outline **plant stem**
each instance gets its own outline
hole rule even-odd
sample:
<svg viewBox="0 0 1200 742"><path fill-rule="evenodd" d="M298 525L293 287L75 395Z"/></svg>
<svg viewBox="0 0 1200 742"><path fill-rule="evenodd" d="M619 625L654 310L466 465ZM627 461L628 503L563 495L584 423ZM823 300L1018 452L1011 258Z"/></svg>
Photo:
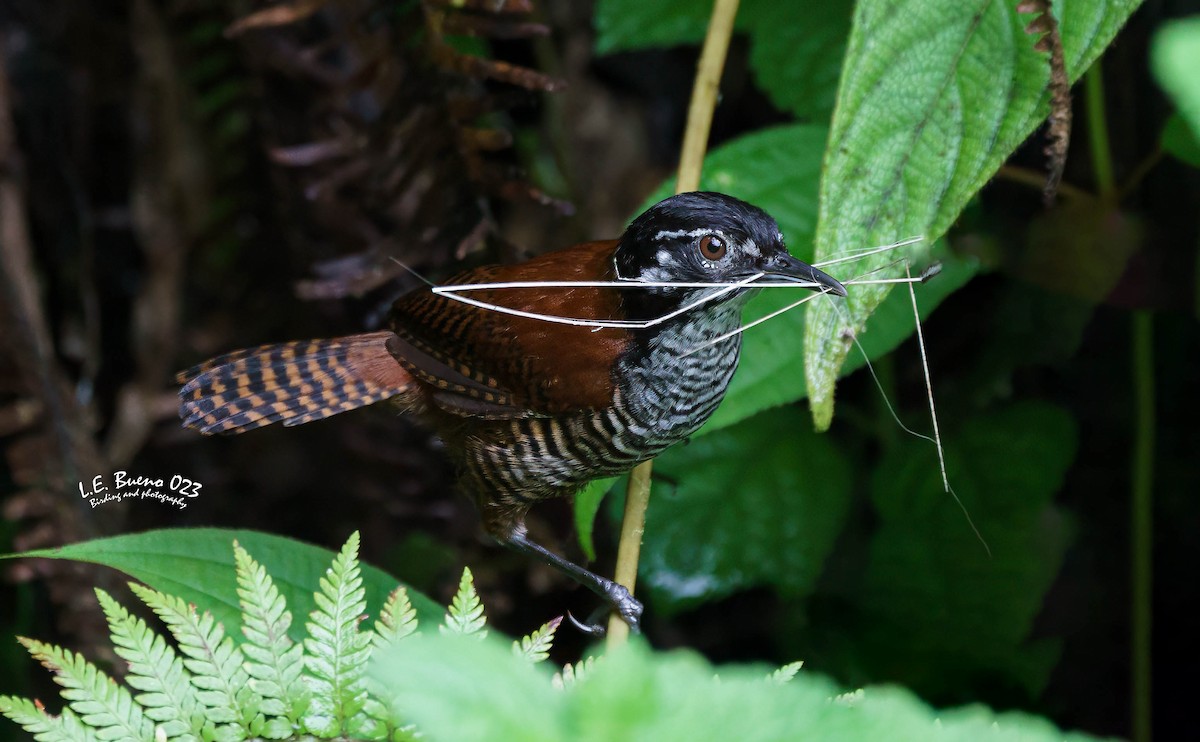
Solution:
<svg viewBox="0 0 1200 742"><path fill-rule="evenodd" d="M1105 114L1105 100L1101 59L1097 60L1085 75L1085 85L1090 149L1097 189L1102 198L1111 202L1116 197L1117 189L1111 155L1109 134Z"/></svg>
<svg viewBox="0 0 1200 742"><path fill-rule="evenodd" d="M1132 738L1134 742L1149 742L1152 738L1152 640L1153 486L1155 438L1155 402L1152 316L1147 309L1133 312L1131 350L1136 421L1131 464L1131 676ZM1115 206L1119 196L1113 170L1109 136L1105 115L1105 100L1100 60L1085 75L1092 163L1100 196L1106 202Z"/></svg>
<svg viewBox="0 0 1200 742"><path fill-rule="evenodd" d="M740 0L715 0L699 62L691 100L677 178L676 194L698 189L720 81L738 7ZM652 461L647 461L637 466L630 475L614 579L633 593L635 585L646 511L649 502ZM608 624L608 647L612 648L626 643L630 627L614 614Z"/></svg>
<svg viewBox="0 0 1200 742"><path fill-rule="evenodd" d="M1152 735L1152 631L1153 498L1155 443L1155 405L1153 331L1152 315L1147 309L1133 312L1132 339L1132 365L1136 421L1132 466L1131 539L1132 604L1131 609L1132 687L1132 739L1136 742L1150 742Z"/></svg>
<svg viewBox="0 0 1200 742"><path fill-rule="evenodd" d="M714 6L698 66L688 114L688 120L680 156L676 192L680 193L697 190L700 184L700 178L721 78L740 0L715 0Z"/></svg>

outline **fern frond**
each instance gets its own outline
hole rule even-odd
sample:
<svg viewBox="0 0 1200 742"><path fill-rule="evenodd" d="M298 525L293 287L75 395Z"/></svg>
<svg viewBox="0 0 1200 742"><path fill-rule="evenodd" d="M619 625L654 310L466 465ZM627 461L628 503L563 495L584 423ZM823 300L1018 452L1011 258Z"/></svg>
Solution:
<svg viewBox="0 0 1200 742"><path fill-rule="evenodd" d="M441 631L445 633L455 633L463 635L477 635L481 639L486 636L484 609L473 583L473 576L469 568L464 567L459 587L447 612Z"/></svg>
<svg viewBox="0 0 1200 742"><path fill-rule="evenodd" d="M263 566L254 560L247 551L235 542L234 547L239 601L242 609L242 632L247 641L241 646L246 658L245 669L251 677L249 684L262 699L260 710L271 718L266 721L267 728L263 735L269 738L284 738L296 732L309 697L301 680L304 664L303 645L293 642L288 633L293 617L287 609L286 601Z"/></svg>
<svg viewBox="0 0 1200 742"><path fill-rule="evenodd" d="M203 706L206 719L216 725L215 732L221 739L239 739L256 735L259 730L250 728L257 715L259 700L248 684L249 677L243 666L244 658L240 650L210 613L197 614L195 609L180 598L170 596L137 584L131 584L132 591L162 619L175 638L180 650L185 657L182 664L192 673L191 682L197 690L196 697Z"/></svg>
<svg viewBox="0 0 1200 742"><path fill-rule="evenodd" d="M405 587L399 586L390 593L375 624L371 637L373 650L388 650L404 638L415 633L418 625L415 609L412 605ZM385 725L387 729L387 739L395 741L414 739L415 728L406 724L391 711L398 706L389 688L368 677L369 698L364 708L365 712Z"/></svg>
<svg viewBox="0 0 1200 742"><path fill-rule="evenodd" d="M142 619L132 615L105 591L97 588L96 594L107 620L116 654L128 662L129 671L125 683L141 692L134 698L145 710L145 715L159 725L162 734L181 740L199 740L203 730L203 722L194 688L181 660L163 638L151 630Z"/></svg>
<svg viewBox="0 0 1200 742"><path fill-rule="evenodd" d="M556 631L563 619L560 615L548 622L532 633L513 643L513 650L516 655L522 657L532 663L542 662L547 659L554 640Z"/></svg>
<svg viewBox="0 0 1200 742"><path fill-rule="evenodd" d="M400 586L390 593L374 626L373 644L378 649L392 646L400 640L415 633L418 627L416 611L408 597L406 587Z"/></svg>
<svg viewBox="0 0 1200 742"><path fill-rule="evenodd" d="M782 685L787 683L796 675L803 665L803 661L796 661L785 665L774 671L767 679L771 682Z"/></svg>
<svg viewBox="0 0 1200 742"><path fill-rule="evenodd" d="M60 716L51 715L39 704L24 698L9 696L0 696L0 713L19 725L38 742L92 742L97 739L94 730L84 725L69 708L64 709Z"/></svg>
<svg viewBox="0 0 1200 742"><path fill-rule="evenodd" d="M96 738L103 740L116 739L154 741L153 725L143 714L141 708L133 699L128 690L114 681L87 661L83 656L50 644L18 636L18 641L40 662L55 674L55 682L63 687L62 695L81 722L96 729Z"/></svg>
<svg viewBox="0 0 1200 742"><path fill-rule="evenodd" d="M594 667L597 661L597 657L590 656L573 665L570 663L565 664L560 672L555 674L552 679L553 686L559 689L563 689L569 687L583 679Z"/></svg>
<svg viewBox="0 0 1200 742"><path fill-rule="evenodd" d="M306 665L310 674L305 680L312 699L303 721L309 732L321 736L380 737L387 731L380 722L362 711L367 699L366 671L370 654L372 635L358 630L359 619L366 607L365 592L357 558L359 534L354 532L320 581L320 591L313 594L317 607L310 615L307 627L309 638L305 639Z"/></svg>

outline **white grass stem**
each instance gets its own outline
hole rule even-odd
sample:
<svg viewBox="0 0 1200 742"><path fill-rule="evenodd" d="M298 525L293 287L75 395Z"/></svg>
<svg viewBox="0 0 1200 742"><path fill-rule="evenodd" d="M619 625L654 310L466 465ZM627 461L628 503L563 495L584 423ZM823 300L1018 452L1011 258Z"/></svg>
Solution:
<svg viewBox="0 0 1200 742"><path fill-rule="evenodd" d="M840 257L812 264L815 268L824 268L829 266L861 259L872 255L890 251L902 247L918 243L925 240L924 236L915 236L891 244L856 252L848 253Z"/></svg>
<svg viewBox="0 0 1200 742"><path fill-rule="evenodd" d="M951 495L963 513L970 527L990 558L991 554L989 546L971 517L970 513L949 483L932 386L931 377L915 291L910 282L909 290L916 326L916 333L926 387L935 442L943 484L945 492ZM911 279L911 273L906 262L906 273Z"/></svg>

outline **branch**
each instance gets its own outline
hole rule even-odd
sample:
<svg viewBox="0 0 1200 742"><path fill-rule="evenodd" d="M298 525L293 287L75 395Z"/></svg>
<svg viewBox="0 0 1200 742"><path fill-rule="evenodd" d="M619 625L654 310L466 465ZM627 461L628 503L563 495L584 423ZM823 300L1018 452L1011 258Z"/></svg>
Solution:
<svg viewBox="0 0 1200 742"><path fill-rule="evenodd" d="M680 159L676 193L698 190L700 178L721 76L740 0L715 0L714 6L697 70ZM615 580L633 593L636 581L641 542L644 531L645 513L649 502L652 461L646 461L631 472L615 571ZM628 639L629 627L619 616L613 615L608 622L608 647L623 645Z"/></svg>

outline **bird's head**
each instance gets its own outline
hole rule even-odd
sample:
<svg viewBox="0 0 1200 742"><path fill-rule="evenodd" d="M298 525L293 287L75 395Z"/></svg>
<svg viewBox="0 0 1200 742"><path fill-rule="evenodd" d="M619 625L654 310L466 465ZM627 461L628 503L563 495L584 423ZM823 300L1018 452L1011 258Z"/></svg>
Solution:
<svg viewBox="0 0 1200 742"><path fill-rule="evenodd" d="M688 192L665 199L643 213L632 222L620 240L613 256L617 273L622 280L732 283L762 274L757 283L811 283L814 290L845 297L847 291L839 281L788 254L777 222L762 209L724 194L709 192ZM714 289L666 289L652 292L660 297L680 297ZM722 300L745 294L747 289L721 295Z"/></svg>

